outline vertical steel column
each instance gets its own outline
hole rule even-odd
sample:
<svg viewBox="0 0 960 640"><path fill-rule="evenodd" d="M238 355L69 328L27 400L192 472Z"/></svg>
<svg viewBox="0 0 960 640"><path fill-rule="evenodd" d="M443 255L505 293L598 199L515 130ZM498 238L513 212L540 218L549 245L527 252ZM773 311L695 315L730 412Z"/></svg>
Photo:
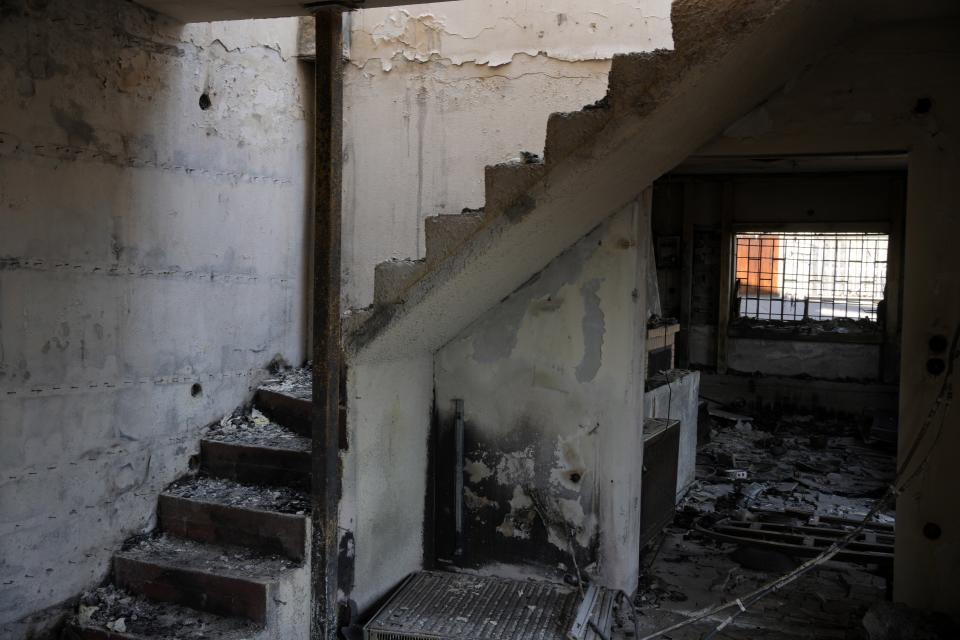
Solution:
<svg viewBox="0 0 960 640"><path fill-rule="evenodd" d="M454 479L455 493L455 556L462 556L464 552L464 452L465 448L464 431L464 401L460 399L454 399L455 415L455 475Z"/></svg>
<svg viewBox="0 0 960 640"><path fill-rule="evenodd" d="M340 285L341 273L342 94L343 90L342 33L342 8L331 7L316 11L315 161L314 278L312 460L312 594L311 639L316 640L337 640L338 537L338 510L340 493L339 442L339 398L341 367Z"/></svg>

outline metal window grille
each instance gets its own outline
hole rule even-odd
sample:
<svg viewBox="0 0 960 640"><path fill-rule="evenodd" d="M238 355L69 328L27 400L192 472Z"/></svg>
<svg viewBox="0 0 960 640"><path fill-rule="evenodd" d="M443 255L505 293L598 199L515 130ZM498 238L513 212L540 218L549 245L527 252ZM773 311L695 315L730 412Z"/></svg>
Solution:
<svg viewBox="0 0 960 640"><path fill-rule="evenodd" d="M880 233L758 232L746 232L735 235L735 291L739 316L764 320L801 321L805 319L820 320L843 318L878 320L878 305L883 300L886 281L888 250L888 235Z"/></svg>

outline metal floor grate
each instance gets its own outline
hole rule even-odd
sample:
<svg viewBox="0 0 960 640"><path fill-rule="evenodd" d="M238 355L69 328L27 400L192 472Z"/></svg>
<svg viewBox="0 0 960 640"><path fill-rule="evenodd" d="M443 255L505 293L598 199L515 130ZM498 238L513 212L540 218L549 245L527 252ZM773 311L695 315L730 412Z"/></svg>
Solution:
<svg viewBox="0 0 960 640"><path fill-rule="evenodd" d="M367 625L364 631L364 640L565 640L581 600L579 591L564 585L493 577L440 572L420 572L410 577ZM609 629L613 598L607 595L599 600L596 619L601 629ZM591 631L585 638L591 640L599 638Z"/></svg>

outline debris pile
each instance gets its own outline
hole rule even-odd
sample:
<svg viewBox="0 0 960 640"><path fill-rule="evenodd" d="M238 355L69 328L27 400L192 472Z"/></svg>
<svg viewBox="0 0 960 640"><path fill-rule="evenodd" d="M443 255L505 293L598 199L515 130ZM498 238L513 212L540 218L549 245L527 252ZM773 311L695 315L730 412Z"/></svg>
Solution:
<svg viewBox="0 0 960 640"><path fill-rule="evenodd" d="M833 530L842 532L853 522L862 520L895 476L895 454L886 448L867 445L860 436L860 421L833 416L763 414L749 416L715 407L711 409L711 440L698 451L697 480L681 503L674 521L646 551L636 603L641 637L678 622L707 607L735 599L796 568L806 555L789 546L737 543L704 532L703 522L722 523L737 533L748 532L765 539L782 540L800 531L796 546L814 556ZM863 638L863 614L887 596L889 567L860 559L856 563L832 559L753 605L731 622L717 637L759 640L787 638ZM727 611L669 633L672 640L701 639L729 616ZM865 541L892 543L893 511L879 514L864 533ZM617 637L630 637L631 625L625 624Z"/></svg>
<svg viewBox="0 0 960 640"><path fill-rule="evenodd" d="M81 598L76 616L76 623L97 626L117 634L128 634L165 640L197 638L235 638L246 637L259 631L259 627L251 622L241 619L216 616L177 605L147 600L110 585L87 592Z"/></svg>
<svg viewBox="0 0 960 640"><path fill-rule="evenodd" d="M259 388L299 399L310 400L312 396L312 368L309 364L304 367L278 370L274 377L264 381Z"/></svg>
<svg viewBox="0 0 960 640"><path fill-rule="evenodd" d="M247 413L240 410L229 416L224 417L220 422L210 426L204 435L206 439L250 446L268 447L282 446L286 449L293 449L309 451L311 447L310 439L299 435L291 430L271 421L256 408Z"/></svg>
<svg viewBox="0 0 960 640"><path fill-rule="evenodd" d="M177 481L167 489L166 493L175 497L228 506L289 514L302 515L310 511L310 500L307 494L290 487L280 486L245 485L219 478L201 476L194 478L185 478Z"/></svg>
<svg viewBox="0 0 960 640"><path fill-rule="evenodd" d="M298 563L288 558L273 554L266 554L244 547L206 544L161 534L134 537L123 546L124 553L133 557L145 558L154 563L165 563L171 566L188 566L191 570L215 574L226 574L234 576L244 576L258 579L268 576L278 575L283 572L298 567Z"/></svg>
<svg viewBox="0 0 960 640"><path fill-rule="evenodd" d="M866 515L876 498L881 496L895 476L895 459L891 452L867 445L860 439L860 425L850 420L806 415L749 417L712 408L711 415L717 428L711 432L711 441L698 452L697 481L686 497L682 507L698 513L707 513L743 510L789 512L857 519ZM892 512L880 514L879 522L891 524L894 520Z"/></svg>
<svg viewBox="0 0 960 640"><path fill-rule="evenodd" d="M764 320L747 317L740 317L731 323L733 329L759 331L780 336L822 336L826 334L868 336L878 336L882 334L882 327L877 321L866 318L859 319L839 317L826 320L817 320L810 318L799 320L778 320L774 319Z"/></svg>

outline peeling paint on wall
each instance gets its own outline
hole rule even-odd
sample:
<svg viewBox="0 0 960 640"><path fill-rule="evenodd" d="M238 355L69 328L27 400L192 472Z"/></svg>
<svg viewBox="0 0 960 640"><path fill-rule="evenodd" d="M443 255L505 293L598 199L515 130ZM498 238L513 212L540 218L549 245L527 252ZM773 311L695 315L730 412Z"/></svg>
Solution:
<svg viewBox="0 0 960 640"><path fill-rule="evenodd" d="M542 56L566 62L610 59L614 54L670 47L670 0L648 0L644 2L594 2L589 8L573 0L560 0L520 3L489 0L483 2L453 2L442 5L425 5L361 11L354 21L351 48L351 60L362 67L372 60L379 60L384 70L390 70L395 59L423 62L440 59L458 65L473 63L494 67L510 64L517 55Z"/></svg>
<svg viewBox="0 0 960 640"><path fill-rule="evenodd" d="M343 297L345 308L364 308L372 302L374 265L385 260L423 258L425 251L424 218L484 207L484 166L518 158L524 150L542 155L548 117L552 112L575 111L604 97L612 54L672 47L669 0L599 0L586 5L569 0L516 3L512 0L474 0L361 11L352 14L351 45L345 76Z"/></svg>

